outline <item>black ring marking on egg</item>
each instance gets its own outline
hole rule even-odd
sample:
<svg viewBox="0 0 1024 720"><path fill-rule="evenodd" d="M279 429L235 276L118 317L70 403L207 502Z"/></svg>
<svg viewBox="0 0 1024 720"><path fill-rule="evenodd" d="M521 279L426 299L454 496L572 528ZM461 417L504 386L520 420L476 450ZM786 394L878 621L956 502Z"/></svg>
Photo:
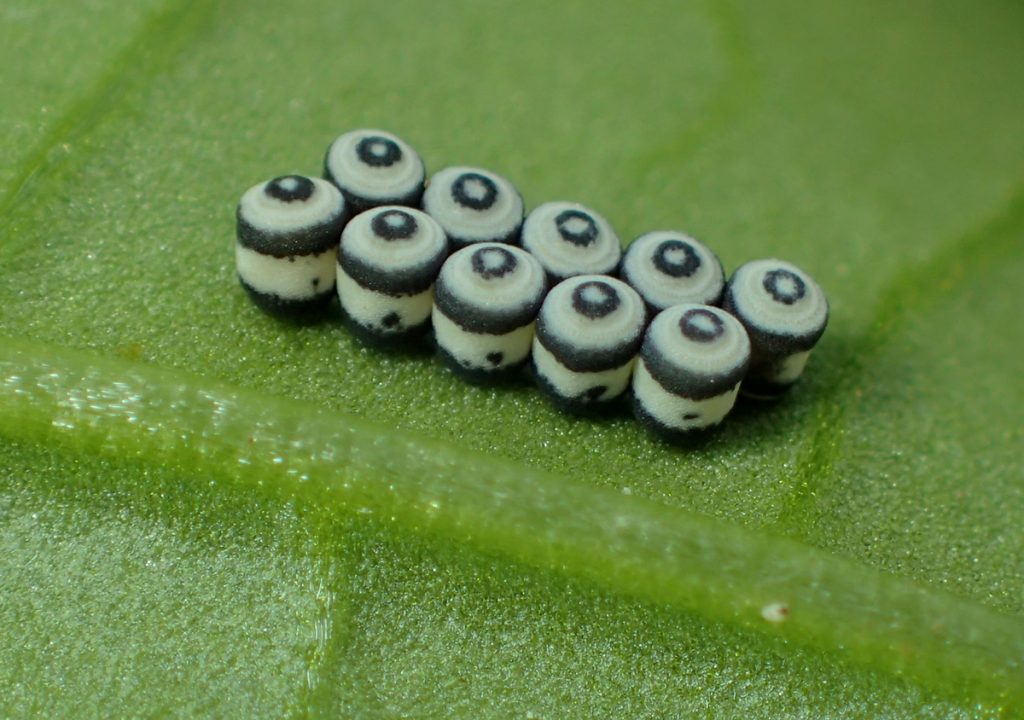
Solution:
<svg viewBox="0 0 1024 720"><path fill-rule="evenodd" d="M662 242L656 247L652 255L652 262L655 268L663 274L675 278L688 277L694 274L701 266L701 258L690 244L677 239L670 239ZM684 256L681 262L673 257L682 252Z"/></svg>
<svg viewBox="0 0 1024 720"><path fill-rule="evenodd" d="M725 332L724 324L720 317L713 312L700 308L696 308L687 311L680 317L679 328L683 336L693 341L703 343L710 342L722 336Z"/></svg>
<svg viewBox="0 0 1024 720"><path fill-rule="evenodd" d="M537 319L536 338L555 358L561 365L574 372L597 372L621 367L637 355L643 338L644 326L639 327L635 336L609 346L594 349L577 347L556 336L550 328L542 312Z"/></svg>
<svg viewBox="0 0 1024 720"><path fill-rule="evenodd" d="M631 395L631 402L633 413L639 424L656 436L668 442L685 447L697 447L712 436L714 430L718 427L718 423L698 426L686 429L667 426L649 412L635 395ZM690 420L698 418L689 418L685 414L683 419Z"/></svg>
<svg viewBox="0 0 1024 720"><path fill-rule="evenodd" d="M527 299L517 307L499 310L479 306L466 300L455 293L440 274L435 287L435 307L457 326L470 333L504 335L533 322L537 315L547 291L546 283L541 286L533 297Z"/></svg>
<svg viewBox="0 0 1024 720"><path fill-rule="evenodd" d="M294 256L316 255L329 250L338 245L345 220L345 212L340 212L318 223L286 231L268 231L250 224L243 216L240 205L236 212L238 242L243 246L261 254L279 258Z"/></svg>
<svg viewBox="0 0 1024 720"><path fill-rule="evenodd" d="M501 278L518 267L518 262L515 256L510 252L502 248L488 247L473 252L471 259L471 266L474 273L485 279Z"/></svg>
<svg viewBox="0 0 1024 720"><path fill-rule="evenodd" d="M580 247L590 246L598 237L599 229L594 219L586 213L575 209L567 209L558 214L555 219L556 227L561 238L567 242ZM575 221L584 223L584 228L578 231L571 228Z"/></svg>
<svg viewBox="0 0 1024 720"><path fill-rule="evenodd" d="M763 280L763 286L776 302L791 305L803 298L806 294L806 284L799 276L788 270L779 268L766 273Z"/></svg>
<svg viewBox="0 0 1024 720"><path fill-rule="evenodd" d="M340 311L342 322L354 336L367 345L389 352L407 352L417 354L425 353L426 349L419 342L428 332L431 326L429 316L422 322L411 326L403 325L397 313L389 313L383 316L379 322L363 323L352 317L341 304ZM397 318L397 323L392 317Z"/></svg>
<svg viewBox="0 0 1024 720"><path fill-rule="evenodd" d="M616 289L609 284L601 281L588 281L577 286L572 294L571 300L573 309L579 314L591 319L600 319L614 312L620 306L622 301Z"/></svg>
<svg viewBox="0 0 1024 720"><path fill-rule="evenodd" d="M487 210L495 204L498 196L498 186L489 178L476 172L468 172L461 175L452 182L451 189L451 195L454 201L464 207L479 211ZM482 189L482 193L473 191L477 189Z"/></svg>
<svg viewBox="0 0 1024 720"><path fill-rule="evenodd" d="M681 368L670 360L654 342L651 336L647 336L643 342L640 352L640 356L654 380L671 394L694 400L702 400L718 396L732 388L742 380L746 374L749 366L749 358L745 358L743 362L733 367L717 372L705 374Z"/></svg>
<svg viewBox="0 0 1024 720"><path fill-rule="evenodd" d="M752 366L743 382L741 392L745 395L756 399L769 400L778 398L786 394L800 379L799 377L790 382L781 383L770 380L765 377L765 371L773 372L775 363L768 363Z"/></svg>
<svg viewBox="0 0 1024 720"><path fill-rule="evenodd" d="M367 136L359 141L356 146L356 152L361 162L372 167L389 167L400 161L403 156L402 150L393 140L380 136Z"/></svg>
<svg viewBox="0 0 1024 720"><path fill-rule="evenodd" d="M438 344L435 348L436 354L443 364L459 377L473 384L482 385L497 385L520 381L522 369L529 360L529 355L516 362L501 366L488 365L484 366L471 365L457 358Z"/></svg>
<svg viewBox="0 0 1024 720"><path fill-rule="evenodd" d="M766 359L783 357L798 352L811 350L822 336L827 326L828 315L820 327L803 334L769 331L755 324L741 313L736 303L734 286L730 282L726 287L722 302L722 309L728 312L738 319L747 331L752 347L752 354L756 363Z"/></svg>
<svg viewBox="0 0 1024 720"><path fill-rule="evenodd" d="M258 290L247 282L239 274L238 278L241 285L255 305L265 312L297 321L313 322L320 319L320 311L327 307L336 294L334 283L330 283L328 287L315 295L307 298L297 299L285 299L275 293L269 293Z"/></svg>
<svg viewBox="0 0 1024 720"><path fill-rule="evenodd" d="M353 280L363 288L394 297L414 295L427 291L435 281L447 256L444 250L426 261L413 267L400 270L380 267L347 251L344 244L340 248L338 263L341 269Z"/></svg>
<svg viewBox="0 0 1024 720"><path fill-rule="evenodd" d="M316 186L309 178L297 175L287 175L275 178L267 183L264 188L264 192L270 197L288 203L307 200L312 196Z"/></svg>
<svg viewBox="0 0 1024 720"><path fill-rule="evenodd" d="M346 205L346 217L352 218L361 213L374 208L389 205L395 205L416 208L420 207L424 188L422 182L405 195L390 198L370 199L351 192L345 188L339 186L331 173L325 169L324 178L338 187L344 197Z"/></svg>
<svg viewBox="0 0 1024 720"><path fill-rule="evenodd" d="M607 392L607 388L603 388L599 394L590 395L602 386L595 386L576 395L565 395L546 377L537 370L536 365L531 355L530 372L538 388L551 404L562 411L581 418L599 418L614 415L621 409L620 403L624 395L628 394L628 389L622 394L606 400L600 400L599 396Z"/></svg>
<svg viewBox="0 0 1024 720"><path fill-rule="evenodd" d="M520 239L520 234L522 223L521 221L506 234L485 240L473 239L466 239L449 233L448 235L453 251L481 242L490 242L514 246L518 246Z"/></svg>
<svg viewBox="0 0 1024 720"><path fill-rule="evenodd" d="M416 220L412 215L400 210L391 210L375 215L371 222L371 229L376 236L385 240L401 240L408 239L414 236L418 228Z"/></svg>

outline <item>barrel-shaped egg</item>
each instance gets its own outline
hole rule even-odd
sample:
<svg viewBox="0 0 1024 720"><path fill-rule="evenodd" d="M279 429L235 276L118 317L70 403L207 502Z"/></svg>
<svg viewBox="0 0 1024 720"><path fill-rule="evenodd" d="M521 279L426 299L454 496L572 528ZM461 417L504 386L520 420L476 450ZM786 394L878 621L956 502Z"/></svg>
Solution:
<svg viewBox="0 0 1024 720"><path fill-rule="evenodd" d="M681 304L667 309L658 314L647 329L632 380L632 398L634 414L642 425L668 439L680 439L694 432L719 424L732 408L750 361L750 343L745 329L737 319L719 308L701 304Z"/></svg>
<svg viewBox="0 0 1024 720"><path fill-rule="evenodd" d="M669 230L649 232L636 238L628 247L622 262L621 277L643 297L650 310L655 313L677 304L692 303L715 305L719 303L725 283L723 268L717 256L703 244L686 234Z"/></svg>
<svg viewBox="0 0 1024 720"><path fill-rule="evenodd" d="M554 287L545 300L539 315L532 353L536 379L540 389L560 407L574 413L598 409L617 397L627 388L646 325L646 309L640 296L623 281L600 275L585 275L567 279Z"/></svg>
<svg viewBox="0 0 1024 720"><path fill-rule="evenodd" d="M520 194L508 179L483 169L470 167L448 167L432 176L423 197L423 209L437 220L447 233L454 249L458 249L474 243L491 242L518 244L524 215L524 206Z"/></svg>
<svg viewBox="0 0 1024 720"><path fill-rule="evenodd" d="M297 175L284 175L254 186L243 194L236 211L236 269L241 284L256 304L268 312L298 317L325 305L334 296L337 248L344 221L345 204L342 196L334 186L324 180Z"/></svg>
<svg viewBox="0 0 1024 720"><path fill-rule="evenodd" d="M622 255L620 240L606 219L583 205L567 202L548 202L539 206L529 213L523 225L522 234L522 247L534 255L545 269L553 283L578 275L603 274L611 275L617 271Z"/></svg>
<svg viewBox="0 0 1024 720"><path fill-rule="evenodd" d="M376 344L400 343L418 336L429 327L434 283L448 253L448 242L443 230L431 217L415 209L397 206L384 206L366 211L350 221L342 234L338 258L337 285L340 304L348 325L361 337Z"/></svg>
<svg viewBox="0 0 1024 720"><path fill-rule="evenodd" d="M349 218L371 208L386 205L397 205L415 207L420 205L425 183L425 169L421 158L413 148L394 134L378 129L359 129L342 134L329 146L324 159L324 177L339 188L347 201Z"/></svg>
<svg viewBox="0 0 1024 720"><path fill-rule="evenodd" d="M750 369L742 388L744 394L759 398L770 398L780 396L799 379L805 367L811 351L823 334L827 324L829 310L827 300L820 286L806 273L791 263L774 259L749 261L738 268L728 282L722 305L744 325L750 338L752 349Z"/></svg>
<svg viewBox="0 0 1024 720"><path fill-rule="evenodd" d="M548 289L545 274L537 260L520 248L497 243L478 243L453 253L443 265L436 284L432 318L439 355L453 371L472 381L485 382L503 378L523 365L529 355L536 317Z"/></svg>

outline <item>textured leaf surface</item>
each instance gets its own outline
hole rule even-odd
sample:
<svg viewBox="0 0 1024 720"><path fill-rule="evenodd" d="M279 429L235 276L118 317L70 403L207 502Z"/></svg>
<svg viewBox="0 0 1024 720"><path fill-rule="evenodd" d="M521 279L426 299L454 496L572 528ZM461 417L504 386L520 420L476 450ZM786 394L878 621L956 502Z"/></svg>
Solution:
<svg viewBox="0 0 1024 720"><path fill-rule="evenodd" d="M1024 713L1024 467L1024 389L1018 366L1024 343L1016 281L1024 271L1024 94L1019 81L1024 13L1014 2L967 5L644 4L602 9L584 3L267 3L94 3L73 8L14 2L3 7L0 204L0 434L0 627L0 700L5 715L127 709L141 713L491 717L800 716L984 717ZM684 453L651 441L625 416L594 423L561 417L528 387L470 389L424 355L387 357L360 347L335 323L294 329L258 314L236 286L231 257L234 203L246 186L283 171L318 172L321 151L339 131L362 125L388 127L415 144L431 168L462 162L490 167L516 180L529 205L559 197L595 206L628 238L655 227L684 227L716 248L728 268L754 256L784 256L816 275L832 299L833 321L801 387L778 406L743 406L709 444ZM790 618L776 627L761 619L762 606L787 602Z"/></svg>

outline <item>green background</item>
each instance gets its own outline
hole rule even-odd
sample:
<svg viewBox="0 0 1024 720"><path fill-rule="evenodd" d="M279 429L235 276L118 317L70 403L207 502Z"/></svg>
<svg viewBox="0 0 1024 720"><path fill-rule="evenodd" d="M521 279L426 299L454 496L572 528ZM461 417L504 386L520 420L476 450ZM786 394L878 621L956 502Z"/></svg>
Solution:
<svg viewBox="0 0 1024 720"><path fill-rule="evenodd" d="M1024 273L1024 7L1015 2L807 3L362 2L6 1L0 9L0 264L0 714L436 717L1014 717L1024 715L1024 394L1019 279ZM428 166L479 164L512 178L531 207L548 199L577 199L606 215L624 239L661 226L683 228L710 244L730 269L751 257L785 257L812 273L831 297L831 324L800 386L779 405L742 405L708 444L683 452L652 441L626 416L595 422L562 417L527 385L482 390L460 383L425 353L389 357L361 347L335 322L297 329L259 314L236 285L232 257L234 203L247 186L282 172L318 173L324 148L340 132L365 125L393 130L419 149ZM766 623L760 609L773 601L789 605L785 623Z"/></svg>

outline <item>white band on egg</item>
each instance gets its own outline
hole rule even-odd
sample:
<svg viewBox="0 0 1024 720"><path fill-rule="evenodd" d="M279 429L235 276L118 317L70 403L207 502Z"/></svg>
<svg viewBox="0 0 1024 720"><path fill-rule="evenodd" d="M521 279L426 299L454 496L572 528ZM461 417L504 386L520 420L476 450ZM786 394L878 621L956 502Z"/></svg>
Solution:
<svg viewBox="0 0 1024 720"><path fill-rule="evenodd" d="M310 299L333 291L335 280L336 250L332 249L316 255L304 255L279 258L263 254L236 244L236 267L240 280L254 291L266 295L273 295L287 301L301 301Z"/></svg>

